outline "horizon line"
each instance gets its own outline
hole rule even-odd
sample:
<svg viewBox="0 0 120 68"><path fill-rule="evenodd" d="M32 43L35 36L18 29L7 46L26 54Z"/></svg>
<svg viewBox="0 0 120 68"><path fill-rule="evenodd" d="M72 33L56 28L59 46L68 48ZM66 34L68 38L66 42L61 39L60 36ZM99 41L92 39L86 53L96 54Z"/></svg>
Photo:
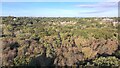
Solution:
<svg viewBox="0 0 120 68"><path fill-rule="evenodd" d="M78 17L82 18L79 16L12 16L14 15L2 16L0 14L0 17L53 17L57 18L62 17L68 17L73 18L71 17L80 18ZM117 17L115 16L97 16L96 15L96 18L107 17ZM84 19L86 17L90 17L89 15L84 17L83 15ZM95 16L92 16L91 17L92 18L94 18ZM119 17L119 16L118 15L118 17Z"/></svg>

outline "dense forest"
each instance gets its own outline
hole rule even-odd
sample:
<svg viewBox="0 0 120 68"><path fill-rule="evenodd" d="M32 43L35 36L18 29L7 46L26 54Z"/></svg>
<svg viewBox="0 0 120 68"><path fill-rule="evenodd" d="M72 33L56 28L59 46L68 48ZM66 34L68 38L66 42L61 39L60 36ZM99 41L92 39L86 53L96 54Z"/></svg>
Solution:
<svg viewBox="0 0 120 68"><path fill-rule="evenodd" d="M118 18L113 17L111 18L107 18L103 17L99 18L92 17L92 18L62 17L17 17L10 16L6 17L0 17L2 18L2 22L0 22L0 26L2 26L2 30L1 31L2 33L0 39L2 42L2 55L0 54L1 59L2 57L2 65L5 66L54 66L73 66L77 67L82 66L116 66L116 67L120 66L120 54L119 35L119 29Z"/></svg>

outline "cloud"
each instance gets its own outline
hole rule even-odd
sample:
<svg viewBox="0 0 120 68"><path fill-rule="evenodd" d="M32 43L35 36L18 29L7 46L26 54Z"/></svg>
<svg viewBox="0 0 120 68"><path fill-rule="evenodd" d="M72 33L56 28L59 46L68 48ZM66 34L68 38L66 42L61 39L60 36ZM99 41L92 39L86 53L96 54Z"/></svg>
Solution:
<svg viewBox="0 0 120 68"><path fill-rule="evenodd" d="M99 10L101 11L97 10L95 11L94 11L82 12L80 13L87 14L93 14L106 12L106 10Z"/></svg>
<svg viewBox="0 0 120 68"><path fill-rule="evenodd" d="M78 9L85 8L90 10L91 11L87 11L87 10L83 12L80 13L88 14L92 13L93 14L100 13L107 12L111 10L117 11L118 5L118 3L114 2L102 2L100 3L89 3L88 5L88 3L76 5L75 6L80 8Z"/></svg>
<svg viewBox="0 0 120 68"><path fill-rule="evenodd" d="M108 8L117 7L119 5L117 3L113 2L101 2L103 3L99 3L91 4L93 3L87 4L74 5L77 7L84 8Z"/></svg>
<svg viewBox="0 0 120 68"><path fill-rule="evenodd" d="M119 2L120 0L106 0L106 2Z"/></svg>

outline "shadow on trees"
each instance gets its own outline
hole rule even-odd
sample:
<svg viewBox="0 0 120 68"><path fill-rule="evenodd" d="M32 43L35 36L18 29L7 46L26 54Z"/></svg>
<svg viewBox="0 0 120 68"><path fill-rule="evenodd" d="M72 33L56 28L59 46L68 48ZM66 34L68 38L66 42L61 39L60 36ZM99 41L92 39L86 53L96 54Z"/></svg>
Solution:
<svg viewBox="0 0 120 68"><path fill-rule="evenodd" d="M29 66L35 67L39 68L37 67L41 68L45 67L45 68L49 67L53 68L54 64L53 66L54 60L54 58L46 57L45 54L43 54L37 57L32 59L28 65Z"/></svg>

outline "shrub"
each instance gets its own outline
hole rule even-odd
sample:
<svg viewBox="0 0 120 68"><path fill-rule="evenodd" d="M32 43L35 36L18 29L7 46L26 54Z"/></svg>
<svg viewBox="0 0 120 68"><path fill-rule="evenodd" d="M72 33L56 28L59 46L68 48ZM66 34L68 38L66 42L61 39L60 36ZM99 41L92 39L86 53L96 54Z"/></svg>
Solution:
<svg viewBox="0 0 120 68"><path fill-rule="evenodd" d="M118 58L114 57L99 57L101 58L96 58L93 62L94 65L101 66L119 66L120 64L120 60Z"/></svg>

